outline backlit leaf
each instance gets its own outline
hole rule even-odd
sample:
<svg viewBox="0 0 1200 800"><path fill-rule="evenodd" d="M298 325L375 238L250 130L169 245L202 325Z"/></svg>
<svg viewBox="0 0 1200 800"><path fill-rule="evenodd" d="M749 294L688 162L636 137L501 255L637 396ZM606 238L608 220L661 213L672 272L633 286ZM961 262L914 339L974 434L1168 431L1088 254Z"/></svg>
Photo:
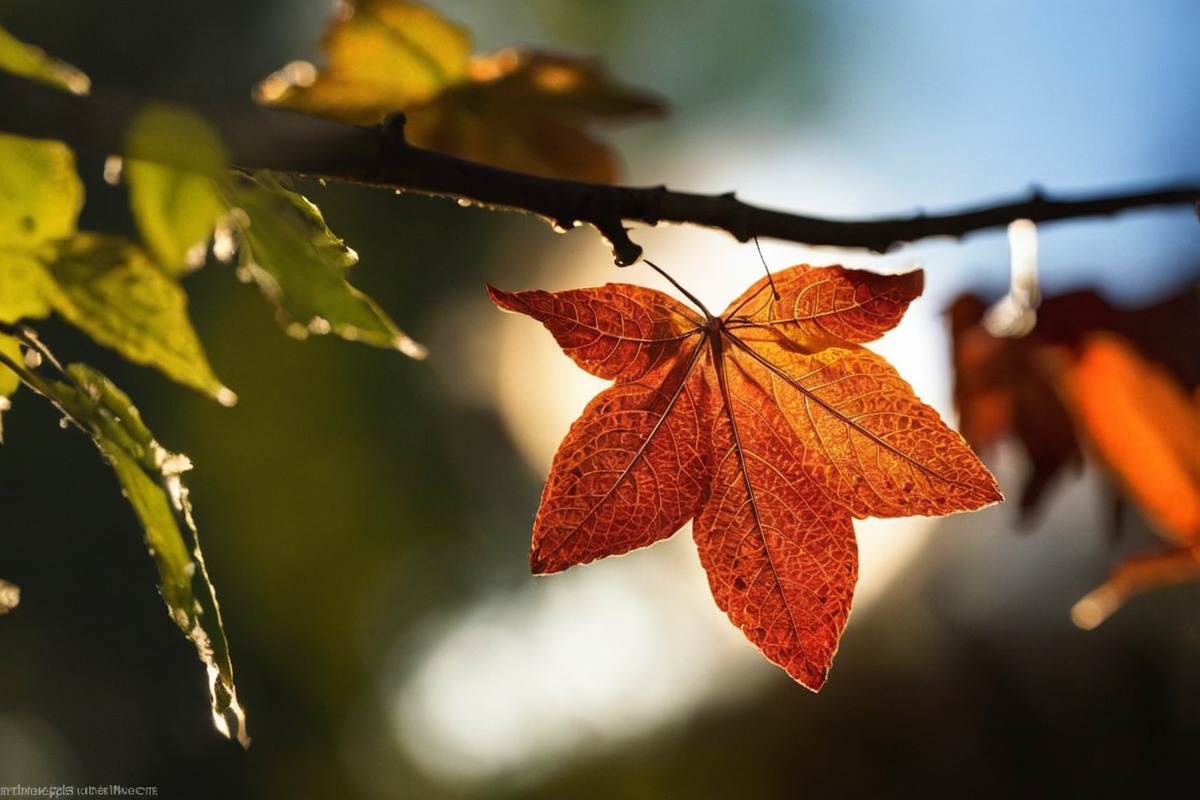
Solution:
<svg viewBox="0 0 1200 800"><path fill-rule="evenodd" d="M4 363L19 363L22 358L20 342L15 338L6 334L0 333L0 442L3 441L3 415L10 407L9 397L13 394L20 385L19 376Z"/></svg>
<svg viewBox="0 0 1200 800"><path fill-rule="evenodd" d="M39 48L20 42L0 26L0 69L8 72L62 88L76 94L87 94L90 83L86 75L70 65L49 56Z"/></svg>
<svg viewBox="0 0 1200 800"><path fill-rule="evenodd" d="M1087 453L1115 483L1121 497L1137 505L1153 529L1172 545L1167 550L1128 558L1116 566L1107 582L1075 604L1071 618L1083 628L1096 627L1133 594L1200 576L1200 326L1196 325L1200 301L1194 286L1145 309L1118 310L1093 291L1081 291L1046 299L1039 309L1037 325L1022 339L993 338L979 323L983 304L974 298L959 298L951 309L956 372L956 397L968 436L979 446L991 445L1011 429L1030 456L1032 470L1021 506L1031 508L1043 498L1042 491L1063 467Z"/></svg>
<svg viewBox="0 0 1200 800"><path fill-rule="evenodd" d="M76 172L74 155L66 145L55 141L36 140L0 134L0 162L5 166L0 172L0 253L17 252L34 254L39 246L51 241L69 236L75 231L78 215L83 203L83 186Z"/></svg>
<svg viewBox="0 0 1200 800"><path fill-rule="evenodd" d="M205 567L181 474L192 466L186 457L166 451L155 440L127 396L96 370L79 363L67 366L60 379L47 378L38 371L13 362L23 382L55 404L69 420L90 435L111 466L144 531L145 543L157 567L161 592L171 617L195 647L208 675L212 716L218 731L248 746L244 712L237 698L229 650L214 589Z"/></svg>
<svg viewBox="0 0 1200 800"><path fill-rule="evenodd" d="M406 110L405 138L415 145L498 166L535 174L601 183L615 183L621 170L613 150L591 132L591 123L658 114L663 110L657 99L614 82L599 61L509 48L488 56L479 56L471 61L471 80L450 88L428 104Z"/></svg>
<svg viewBox="0 0 1200 800"><path fill-rule="evenodd" d="M1078 355L1067 368L1065 377L1072 410L1105 465L1164 535L1179 545L1200 546L1200 403L1166 370L1141 356L1128 341L1114 334L1096 333L1085 338Z"/></svg>
<svg viewBox="0 0 1200 800"><path fill-rule="evenodd" d="M659 99L617 83L597 61L509 48L491 54L471 56L472 45L468 33L419 3L402 0L363 0L339 5L320 44L328 62L319 69L306 62L293 62L264 81L256 90L257 101L353 124L376 124L395 111L406 113L405 139L414 145L502 167L542 175L600 182L615 181L619 169L614 154L590 132L591 124L662 112Z"/></svg>
<svg viewBox="0 0 1200 800"><path fill-rule="evenodd" d="M135 116L126 132L123 178L129 188L131 208L143 240L159 266L174 276L203 264L203 246L212 235L217 222L225 216L227 209L219 190L219 182L224 179L228 158L219 136L213 127L195 113L185 109L162 105L150 105Z"/></svg>
<svg viewBox="0 0 1200 800"><path fill-rule="evenodd" d="M318 209L302 196L281 186L273 176L264 172L237 181L229 192L229 201L235 209L232 218L243 244L242 267L276 307L281 321L292 335L303 337L311 333L334 333L346 339L399 350L411 356L422 357L425 349L402 332L373 301L346 282L345 271L358 260L356 254L328 229Z"/></svg>
<svg viewBox="0 0 1200 800"><path fill-rule="evenodd" d="M592 400L568 433L555 457L534 526L531 567L541 574L652 544L690 521L716 603L764 654L813 691L823 686L850 608L858 568L852 517L943 514L980 507L1000 499L994 480L957 434L946 427L882 358L860 346L894 327L923 286L920 272L884 277L852 269L797 266L754 284L719 317L693 309L658 291L619 284L557 293L489 290L496 305L540 320L579 367L615 383Z"/></svg>
<svg viewBox="0 0 1200 800"><path fill-rule="evenodd" d="M74 154L61 142L34 140L0 134L0 209L0 322L12 324L24 319L39 319L48 316L58 295L58 290L43 262L52 256L56 241L74 235L78 215L83 203L83 187L76 172Z"/></svg>
<svg viewBox="0 0 1200 800"><path fill-rule="evenodd" d="M261 102L353 124L372 124L380 122L387 114L428 102L448 87L466 79L472 40L466 30L449 22L432 9L418 3L401 0L358 0L338 3L320 45L327 63L319 70L302 62L294 63L271 76L256 89L256 98Z"/></svg>
<svg viewBox="0 0 1200 800"><path fill-rule="evenodd" d="M171 378L213 396L228 405L236 398L213 374L186 311L187 296L176 280L160 271L141 249L124 238L92 233L80 233L60 243L48 268L57 288L53 304L56 312L101 344L111 347L130 361L155 367Z"/></svg>

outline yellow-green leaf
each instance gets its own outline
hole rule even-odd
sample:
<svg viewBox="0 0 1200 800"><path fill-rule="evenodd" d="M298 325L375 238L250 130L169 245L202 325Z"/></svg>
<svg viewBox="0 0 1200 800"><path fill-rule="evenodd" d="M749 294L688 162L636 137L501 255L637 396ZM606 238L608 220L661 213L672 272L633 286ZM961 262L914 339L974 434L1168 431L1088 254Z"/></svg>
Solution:
<svg viewBox="0 0 1200 800"><path fill-rule="evenodd" d="M6 252L0 245L0 323L14 324L22 320L42 319L48 316L54 305L53 300L59 296L59 290L39 259L20 252Z"/></svg>
<svg viewBox="0 0 1200 800"><path fill-rule="evenodd" d="M48 379L34 369L23 369L22 379L57 405L70 420L90 435L113 468L124 493L143 528L145 543L156 564L162 596L174 621L194 645L208 675L211 708L215 727L223 734L248 746L244 711L238 700L230 655L214 587L207 573L181 474L192 467L188 458L165 450L155 440L127 396L101 373L83 364L68 365L61 380Z"/></svg>
<svg viewBox="0 0 1200 800"><path fill-rule="evenodd" d="M327 228L318 209L302 196L283 187L271 174L263 172L234 182L230 189L230 203L236 209L231 216L243 243L242 268L253 278L276 308L281 322L290 334L302 338L310 333L334 333L348 340L397 349L413 357L424 356L424 348L402 332L375 302L346 282L345 269L357 262L357 255Z"/></svg>
<svg viewBox="0 0 1200 800"><path fill-rule="evenodd" d="M354 124L372 124L381 121L388 113L426 102L451 85L465 79L472 45L469 34L422 4L400 0L363 0L340 3L320 44L328 62L320 70L305 62L293 62L264 80L254 91L257 101Z"/></svg>
<svg viewBox="0 0 1200 800"><path fill-rule="evenodd" d="M180 274L203 264L204 247L226 210L217 185L223 177L228 157L219 135L210 123L191 110L160 104L154 104L141 110L133 119L126 134L123 176L129 188L131 209L145 245L161 268L171 274Z"/></svg>
<svg viewBox="0 0 1200 800"><path fill-rule="evenodd" d="M36 140L0 134L0 322L12 324L24 319L41 319L49 314L59 293L52 278L45 269L44 260L53 250L56 242L75 233L78 214L83 202L83 186L76 173L74 155L68 147L60 142Z"/></svg>
<svg viewBox="0 0 1200 800"><path fill-rule="evenodd" d="M497 166L548 176L600 182L614 182L620 167L611 148L592 134L591 123L659 113L664 109L659 98L616 82L598 61L509 48L491 54L470 56L471 42L466 32L419 4L400 0L366 0L339 6L321 43L329 63L320 70L307 62L293 62L264 81L256 90L257 101L356 125L378 124L391 112L402 111L407 117L405 139L414 145Z"/></svg>
<svg viewBox="0 0 1200 800"><path fill-rule="evenodd" d="M81 233L60 243L48 268L58 289L54 299L54 311L98 342L112 348L130 361L154 367L173 379L210 395L226 405L232 404L236 398L214 375L186 312L187 296L178 282L158 269L141 249L124 238L94 233Z"/></svg>
<svg viewBox="0 0 1200 800"><path fill-rule="evenodd" d="M39 48L21 42L0 27L0 69L8 72L62 88L77 94L87 94L90 83L85 74L65 62L52 58Z"/></svg>
<svg viewBox="0 0 1200 800"><path fill-rule="evenodd" d="M83 203L83 186L76 172L74 155L66 145L59 142L29 139L0 134L0 255L15 251L30 253L48 241L69 236L75 231L78 215Z"/></svg>
<svg viewBox="0 0 1200 800"><path fill-rule="evenodd" d="M21 346L18 340L11 336L0 333L0 441L3 437L3 414L9 407L9 397L16 391L20 384L19 375L3 364L8 363L19 363L22 358Z"/></svg>

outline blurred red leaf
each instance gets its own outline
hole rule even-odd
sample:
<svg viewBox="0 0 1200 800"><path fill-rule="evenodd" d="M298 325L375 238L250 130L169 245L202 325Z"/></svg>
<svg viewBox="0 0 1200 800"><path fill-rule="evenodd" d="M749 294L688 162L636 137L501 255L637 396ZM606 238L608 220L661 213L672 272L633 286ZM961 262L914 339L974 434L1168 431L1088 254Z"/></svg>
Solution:
<svg viewBox="0 0 1200 800"><path fill-rule="evenodd" d="M642 547L671 535L690 520L715 601L764 655L814 692L823 685L848 616L858 569L852 517L934 515L976 508L1001 499L994 480L958 435L949 429L884 359L861 346L895 326L924 283L920 271L892 277L841 268L797 266L755 283L718 318L651 289L622 284L554 293L489 290L496 305L540 320L579 367L615 383L594 398L565 437L554 460L534 527L531 563L534 573L547 573Z"/></svg>
<svg viewBox="0 0 1200 800"><path fill-rule="evenodd" d="M255 91L257 101L356 125L378 124L391 112L404 111L407 121L404 135L411 144L502 167L540 175L606 183L615 182L619 171L615 153L591 133L592 124L663 112L658 98L615 82L599 61L509 48L491 54L471 56L471 34L422 4L405 0L358 0L338 4L320 44L328 63L319 69L306 62L293 62L264 80Z"/></svg>
<svg viewBox="0 0 1200 800"><path fill-rule="evenodd" d="M950 309L956 373L956 396L966 437L977 447L987 447L1011 430L1029 454L1032 468L1020 505L1027 510L1037 505L1048 482L1085 450L1115 483L1123 497L1138 506L1154 530L1173 546L1161 553L1135 557L1119 564L1108 582L1076 604L1072 617L1083 627L1095 627L1133 593L1200 576L1200 342L1200 292L1191 285L1179 294L1143 310L1117 310L1093 291L1076 292L1047 300L1038 311L1038 324L1029 336L1019 339L992 338L980 323L984 305L974 297L959 298Z"/></svg>
<svg viewBox="0 0 1200 800"><path fill-rule="evenodd" d="M949 311L954 348L955 400L960 416L960 430L971 444L982 451L991 448L1011 429L1023 445L1031 462L1031 470L1020 495L1019 508L1026 519L1037 506L1049 484L1065 468L1078 466L1082 460L1081 451L1069 413L1056 387L1056 361L1047 358L1039 343L1029 338L1013 339L994 337L981 325L986 306L974 296L957 299Z"/></svg>

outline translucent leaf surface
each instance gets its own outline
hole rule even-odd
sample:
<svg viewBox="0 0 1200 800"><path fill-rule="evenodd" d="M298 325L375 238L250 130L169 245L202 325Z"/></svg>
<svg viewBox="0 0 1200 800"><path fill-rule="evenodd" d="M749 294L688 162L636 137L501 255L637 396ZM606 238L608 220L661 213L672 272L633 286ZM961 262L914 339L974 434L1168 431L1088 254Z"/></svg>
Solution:
<svg viewBox="0 0 1200 800"><path fill-rule="evenodd" d="M131 208L143 240L158 264L170 274L179 274L200 265L204 254L203 246L211 236L217 223L228 211L219 190L219 182L223 180L228 158L219 136L213 127L197 114L186 109L162 105L153 105L137 113L127 130L123 176L129 188Z"/></svg>
<svg viewBox="0 0 1200 800"><path fill-rule="evenodd" d="M193 644L207 672L214 725L225 735L249 746L244 712L238 700L228 646L214 589L207 573L181 474L192 466L186 457L167 451L156 442L127 396L96 370L81 364L68 365L60 378L48 378L35 369L14 361L8 366L20 374L22 381L55 404L73 423L90 435L112 467L143 529L146 546L157 567L162 595L171 617Z"/></svg>
<svg viewBox="0 0 1200 800"><path fill-rule="evenodd" d="M74 155L67 146L59 142L28 139L0 134L0 217L0 252L19 252L34 254L38 247L53 240L69 236L75 231L78 215L83 203L83 187L76 172Z"/></svg>
<svg viewBox="0 0 1200 800"><path fill-rule="evenodd" d="M467 76L471 42L469 34L423 4L398 0L361 0L339 4L320 43L328 63L318 70L304 63L293 63L265 80L256 91L258 101L354 124L379 123L387 113L425 103Z"/></svg>
<svg viewBox="0 0 1200 800"><path fill-rule="evenodd" d="M89 81L86 75L77 69L57 59L52 58L39 48L21 42L13 37L4 29L0 27L0 68L8 72L63 88L77 94L86 94L89 88Z"/></svg>
<svg viewBox="0 0 1200 800"><path fill-rule="evenodd" d="M56 312L100 343L106 345L133 362L153 366L175 380L209 394L227 405L236 398L213 374L186 311L187 297L178 281L159 270L141 249L124 238L91 233L80 233L60 243L48 268L57 288L54 305Z"/></svg>
<svg viewBox="0 0 1200 800"><path fill-rule="evenodd" d="M0 333L0 442L3 441L3 421L4 414L10 407L9 397L16 391L20 384L19 376L4 364L8 362L17 363L21 360L22 356L20 344L18 340L6 334Z"/></svg>
<svg viewBox="0 0 1200 800"><path fill-rule="evenodd" d="M566 435L553 462L533 529L532 571L546 573L650 544L672 534L689 519L715 601L763 654L813 691L823 686L850 609L858 570L853 516L937 515L982 507L1001 498L993 478L957 434L950 430L881 357L859 346L894 327L923 286L920 272L887 277L857 270L797 266L754 284L718 318L650 289L622 284L556 293L488 291L498 306L539 319L580 368L616 382L594 398Z"/></svg>
<svg viewBox="0 0 1200 800"><path fill-rule="evenodd" d="M270 173L262 173L236 182L230 192L230 202L236 209L232 217L245 249L242 265L276 307L282 323L291 334L302 338L310 333L333 333L347 339L395 349L420 358L425 349L403 333L373 301L346 282L345 271L358 260L356 254L328 229L318 209L300 195L284 188Z"/></svg>
<svg viewBox="0 0 1200 800"><path fill-rule="evenodd" d="M264 81L255 92L260 102L358 125L378 124L391 112L402 111L408 116L404 135L411 144L494 165L535 174L611 183L619 174L615 153L589 131L592 123L663 111L659 99L616 82L598 61L511 48L472 57L469 34L422 5L404 0L366 0L339 5L320 44L328 62L319 69L306 62L293 62Z"/></svg>
<svg viewBox="0 0 1200 800"><path fill-rule="evenodd" d="M1200 577L1200 325L1200 295L1190 283L1179 292L1142 309L1116 308L1095 291L1085 289L1046 298L1038 309L1037 324L1024 338L993 337L981 323L983 303L974 297L960 297L951 308L957 399L965 428L975 445L988 446L1010 431L1030 457L1030 476L1021 506L1032 511L1046 499L1043 489L1059 479L1063 467L1081 460L1084 453L1110 477L1120 499L1137 505L1153 530L1169 543L1169 549L1129 556L1114 567L1109 580L1079 601L1071 612L1074 622L1088 629L1100 624L1132 595Z"/></svg>

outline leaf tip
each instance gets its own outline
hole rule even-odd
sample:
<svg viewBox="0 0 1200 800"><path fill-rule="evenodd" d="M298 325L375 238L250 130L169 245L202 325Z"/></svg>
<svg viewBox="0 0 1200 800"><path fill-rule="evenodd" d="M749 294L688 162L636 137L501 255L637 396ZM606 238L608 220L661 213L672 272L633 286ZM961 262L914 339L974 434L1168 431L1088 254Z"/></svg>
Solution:
<svg viewBox="0 0 1200 800"><path fill-rule="evenodd" d="M1119 608L1123 601L1119 592L1111 585L1106 584L1089 593L1077 602L1070 611L1071 621L1079 628L1083 630L1092 630L1097 627Z"/></svg>
<svg viewBox="0 0 1200 800"><path fill-rule="evenodd" d="M234 407L238 401L238 397L236 393L226 386L222 385L215 390L214 399L222 406L228 408Z"/></svg>
<svg viewBox="0 0 1200 800"><path fill-rule="evenodd" d="M497 288L489 284L484 284L490 300L499 308L506 311L520 312L523 304L519 302L518 295Z"/></svg>
<svg viewBox="0 0 1200 800"><path fill-rule="evenodd" d="M428 348L405 334L400 334L395 338L394 343L395 348L405 355L417 360L422 360L428 357Z"/></svg>
<svg viewBox="0 0 1200 800"><path fill-rule="evenodd" d="M558 570L552 568L537 548L531 551L529 560L531 573L534 575L543 575L550 574Z"/></svg>

